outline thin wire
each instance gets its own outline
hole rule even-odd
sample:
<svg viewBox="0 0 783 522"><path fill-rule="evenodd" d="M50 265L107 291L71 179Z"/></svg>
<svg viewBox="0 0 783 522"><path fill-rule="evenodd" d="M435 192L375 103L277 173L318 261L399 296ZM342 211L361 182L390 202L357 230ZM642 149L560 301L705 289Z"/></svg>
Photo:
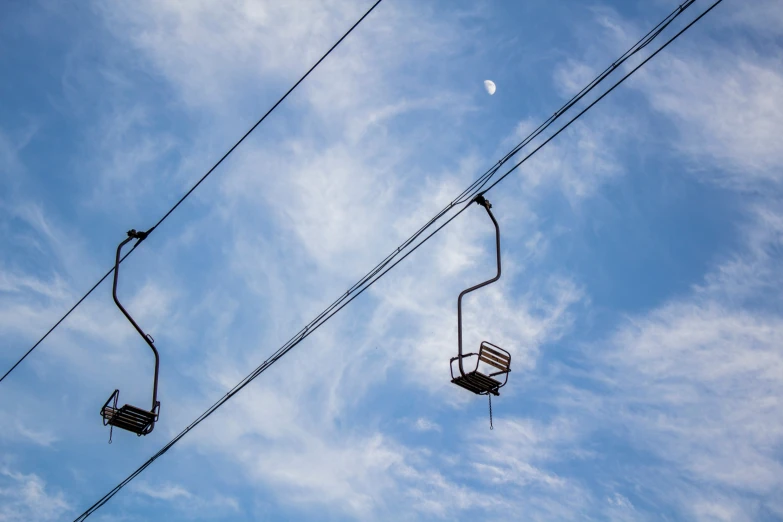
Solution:
<svg viewBox="0 0 783 522"><path fill-rule="evenodd" d="M20 364L24 361L29 354L42 342L88 297L107 277L113 273L115 267L112 267L94 286L71 307L39 340L0 378L0 383ZM122 262L127 256L131 254L138 244L136 242L131 250L130 250L121 258L120 262Z"/></svg>
<svg viewBox="0 0 783 522"><path fill-rule="evenodd" d="M431 226L456 206L471 200L499 170L502 166L570 109L610 75L615 70L627 60L649 44L678 16L696 0L688 0L679 6L624 53L585 87L568 101L549 118L482 175L478 178L467 188L385 258L364 277L355 284L331 306L334 306L377 273L419 237Z"/></svg>
<svg viewBox="0 0 783 522"><path fill-rule="evenodd" d="M142 465L100 499L73 522L81 522L104 505L126 485L145 470L186 435L251 382L341 310L409 256L467 209L471 202L468 202L457 212L392 264L369 279L367 283L347 298L338 298L339 306L334 304L329 307L289 340L253 371L216 402ZM712 6L675 35L643 62L611 87L606 93L610 92L617 86L702 18L724 0L717 0ZM551 138L538 147L521 162L513 167L487 189L484 193L490 190L517 168L520 164L539 150L552 139ZM602 95L557 132L554 136L558 135L561 131L586 112L606 95ZM343 295L347 297L350 291Z"/></svg>
<svg viewBox="0 0 783 522"><path fill-rule="evenodd" d="M468 189L456 201L461 202L469 200L476 195L503 165L548 128L565 113L574 106L628 60L650 44L660 34L680 15L696 1L688 0L680 5L646 34L622 55L569 100L549 118L540 125L500 160L496 165L491 168Z"/></svg>
<svg viewBox="0 0 783 522"><path fill-rule="evenodd" d="M275 104L214 164L163 216L147 233L149 235L170 216L214 170L261 124L321 63L333 50L337 48L348 35L380 4L382 0L377 0L364 14L360 19L353 24L350 28ZM113 266L105 275L38 340L0 379L0 383L39 345L44 340L115 270ZM135 250L139 242L119 260L122 262Z"/></svg>
<svg viewBox="0 0 783 522"><path fill-rule="evenodd" d="M305 327L302 333L298 333L233 388L217 401L147 461L75 520L73 522L82 522L88 517L104 505L126 485L164 454L188 433L207 418L251 382L336 314L343 308L369 288L379 279L401 262L468 208L469 203L430 234L423 240L372 281L327 315L320 314L321 320L311 328Z"/></svg>
<svg viewBox="0 0 783 522"><path fill-rule="evenodd" d="M354 23L351 27L290 89L238 140L215 164L200 180L184 195L180 199L156 224L152 229L153 230L163 222L224 160L271 114L288 96L294 90L306 79L335 48L339 46L342 42L372 11L380 4L382 0L377 0L364 14L361 18Z"/></svg>

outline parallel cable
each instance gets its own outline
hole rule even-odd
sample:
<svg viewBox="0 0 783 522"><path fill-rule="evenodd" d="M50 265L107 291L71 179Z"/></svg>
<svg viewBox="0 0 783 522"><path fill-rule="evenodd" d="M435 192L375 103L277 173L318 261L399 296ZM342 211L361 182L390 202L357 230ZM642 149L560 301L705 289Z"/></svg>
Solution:
<svg viewBox="0 0 783 522"><path fill-rule="evenodd" d="M489 191L525 162L532 156L561 133L604 98L669 45L722 2L724 0L716 0L711 6L688 24L660 47L627 73L602 94L583 109L564 125L505 173L491 184L485 191Z"/></svg>
<svg viewBox="0 0 783 522"><path fill-rule="evenodd" d="M696 1L694 0L687 0L654 27L630 48L569 100L551 116L528 135L516 146L460 195L458 202L463 202L473 198L501 167L548 128L566 112L574 106L629 59L645 48L658 36L680 15Z"/></svg>
<svg viewBox="0 0 783 522"><path fill-rule="evenodd" d="M321 64L324 59L331 54L358 25L380 4L382 0L377 0L348 30L337 42L333 44L330 48L269 110L223 155L160 219L151 229L147 230L147 236L151 233L160 225L199 187L247 137ZM0 383L45 340L94 290L114 271L114 266L83 296L0 378ZM136 248L140 244L140 240L121 258L120 262L124 261Z"/></svg>
<svg viewBox="0 0 783 522"><path fill-rule="evenodd" d="M494 165L483 174L477 178L474 182L393 251L330 306L327 310L338 305L340 301L371 278L386 266L436 222L456 206L471 200L501 168L506 163L570 109L610 75L614 71L629 59L652 42L672 21L695 2L695 0L687 0L666 17L616 60L537 128L533 131Z"/></svg>
<svg viewBox="0 0 783 522"><path fill-rule="evenodd" d="M233 388L217 401L154 455L77 518L73 522L82 522L106 503L124 487L170 449L187 434L277 361L385 275L466 210L473 200L466 203L452 216L391 264L370 272L374 275L361 279L367 282L359 286L355 285L345 294L320 314L282 346ZM559 134L577 120L601 100L700 20L723 0L716 0L709 8L673 36L649 56L609 88L606 92L565 124L554 134L506 172L486 189L482 193L488 192Z"/></svg>

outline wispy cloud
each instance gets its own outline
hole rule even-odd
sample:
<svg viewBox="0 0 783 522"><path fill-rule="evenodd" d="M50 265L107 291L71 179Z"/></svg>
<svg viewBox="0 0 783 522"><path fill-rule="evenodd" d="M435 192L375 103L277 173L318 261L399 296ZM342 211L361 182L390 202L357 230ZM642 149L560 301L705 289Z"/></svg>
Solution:
<svg viewBox="0 0 783 522"><path fill-rule="evenodd" d="M715 38L709 46L684 43L685 51L661 56L632 84L678 133L671 145L688 161L695 179L743 196L747 221L737 226L741 239L736 249L714 261L701 283L646 313L635 314L621 321L615 332L603 341L591 344L583 363L596 388L562 386L554 403L577 417L576 425L616 437L632 445L636 453L652 458L635 479L640 506L621 493L608 497L608 511L619 519L644 517L650 503L695 520L755 520L763 513L780 515L783 467L777 447L783 442L782 409L778 398L783 392L783 361L778 350L783 340L783 320L779 313L781 242L780 207L777 202L783 162L772 137L778 134L781 85L776 58L752 52L741 43L730 49ZM611 10L600 12L607 34L620 43L628 39L626 27ZM587 74L588 65L576 61L560 71L558 79L566 88ZM750 23L745 16L728 25ZM716 20L727 25L726 12Z"/></svg>
<svg viewBox="0 0 783 522"><path fill-rule="evenodd" d="M652 497L684 516L736 519L748 510L748 490L774 513L780 473L778 412L780 319L767 305L779 287L780 212L766 200L752 210L744 247L708 273L704 281L648 313L636 313L585 351L592 357L576 381L564 385L549 363L582 334L573 328L591 321L590 286L552 251L562 219L546 205L560 198L575 212L629 174L622 147L635 143L627 121L598 112L566 133L490 196L503 231L504 278L465 301L465 343L474 347L485 338L512 351L512 385L505 388L492 433L486 429L485 404L453 392L446 365L456 349L455 296L493 270L492 226L475 206L243 392L177 447L223 473L185 476L177 466L157 468L130 489L142 506L167 506L184 518L207 512L240 517L250 513L248 497L218 493L228 476L286 513L355 519L477 519L523 512L533 521L584 518L644 520ZM306 84L133 257L123 279L123 299L161 344L163 414L156 431L142 443L113 444L129 462L183 427L450 199L492 160L470 115L480 105L453 70L467 68L472 15L397 1L383 6ZM111 262L119 223L153 220L149 201L179 193L231 140L291 82L366 6L352 3L144 2L96 9L112 51L105 70L112 93L151 92L150 97L117 97L84 136L94 142L94 162L83 179L121 197L88 208L96 235L69 234L47 207L23 204L5 213L20 222L47 271L3 260L0 291L1 330L31 337L77 296L96 258ZM780 83L773 62L727 54L750 77L739 80L693 50L634 84L658 116L677 127L679 156L722 169L702 173L731 189L776 179L777 153L759 129L775 130L776 109L764 110ZM62 403L45 402L48 419L70 418L56 445L101 429L95 405L118 385L131 403L148 391L150 355L103 290L59 330L51 354L34 367L63 395ZM633 463L605 481L601 472L617 449L594 435L623 433L620 446L655 463L642 470ZM582 83L595 63L575 59L554 70L554 82L564 96ZM499 131L515 143L537 117L521 115ZM624 37L611 11L593 11L610 37ZM22 416L29 443L46 446L48 434ZM757 117L761 127L725 128L743 112ZM532 397L522 394L528 384L548 379L547 388ZM738 131L757 156L730 144ZM405 421L390 425L387 419L402 403ZM74 207L96 196L80 189ZM638 472L633 487L625 488L625 474ZM110 474L92 468L94 482ZM25 410L34 397L20 392ZM481 407L481 428L471 412ZM77 56L72 74L83 74Z"/></svg>
<svg viewBox="0 0 783 522"><path fill-rule="evenodd" d="M483 478L493 483L511 483L521 487L540 484L548 488L563 488L568 484L566 480L551 473L536 467L536 462L544 462L557 458L557 445L573 439L572 428L562 420L547 427L525 419L504 419L497 422L497 433L478 432L482 434L475 436L474 449L476 457L472 465Z"/></svg>
<svg viewBox="0 0 783 522"><path fill-rule="evenodd" d="M238 500L231 496L213 493L206 495L194 494L183 486L171 483L164 483L153 485L146 481L139 481L131 487L133 493L164 503L167 507L173 507L175 511L186 514L187 518L210 518L239 515L242 511Z"/></svg>
<svg viewBox="0 0 783 522"><path fill-rule="evenodd" d="M719 38L724 33L714 33L704 39L711 45L697 44L687 40L679 41L677 52L667 51L658 56L630 80L629 85L641 91L653 109L666 117L666 125L673 125L678 135L671 145L691 161L691 170L711 181L731 188L754 191L771 182L779 185L782 156L774 138L781 131L782 109L777 100L783 96L783 77L780 73L779 58L773 54L761 54L755 51L744 38L737 38L732 46ZM779 6L769 1L762 1L752 12L729 5L722 5L711 14L713 24L734 29L747 24L759 29L773 27L772 21L781 16ZM610 47L627 46L644 31L611 9L601 8L596 13L607 37L599 46L593 45L592 54L606 54ZM608 64L570 59L556 71L557 82L565 93L571 94L591 75L590 70L601 70Z"/></svg>
<svg viewBox="0 0 783 522"><path fill-rule="evenodd" d="M55 442L60 439L50 431L44 430L36 430L27 427L20 422L17 422L16 429L20 436L40 446L49 447Z"/></svg>
<svg viewBox="0 0 783 522"><path fill-rule="evenodd" d="M747 303L727 304L721 298L725 291L723 284L733 287L733 282L725 279L726 271L717 268L725 278L701 289L691 298L672 302L642 318L634 319L613 337L605 361L612 369L612 381L618 388L617 401L625 418L638 432L638 440L672 464L681 466L700 481L725 485L768 495L783 488L783 465L773 449L783 441L783 428L780 402L775 398L783 392L783 358L777 349L783 342L783 319L778 314L749 307ZM761 260L745 258L745 266L753 266ZM737 274L735 264L732 273L746 281L749 274ZM777 258L766 262L778 264Z"/></svg>
<svg viewBox="0 0 783 522"><path fill-rule="evenodd" d="M641 85L653 107L677 123L680 137L678 143L682 152L692 157L697 170L706 171L704 161L720 168L724 176L715 180L745 190L758 189L759 183L780 181L780 166L783 162L783 156L774 137L783 131L783 109L778 101L783 95L783 77L780 73L780 63L777 59L756 57L750 52L737 52L732 56L723 50L713 55L696 58L666 56L649 71Z"/></svg>
<svg viewBox="0 0 783 522"><path fill-rule="evenodd" d="M181 486L173 484L162 484L153 487L145 481L140 481L133 486L133 490L138 493L148 496L155 499L164 500L171 500L179 498L192 498L193 495L186 489Z"/></svg>
<svg viewBox="0 0 783 522"><path fill-rule="evenodd" d="M61 519L64 514L71 510L71 506L62 493L48 491L44 480L35 474L25 474L13 471L5 467L0 469L0 519L4 522L47 522Z"/></svg>
<svg viewBox="0 0 783 522"><path fill-rule="evenodd" d="M413 424L413 429L423 432L434 431L439 432L443 430L440 425L426 418L420 417Z"/></svg>

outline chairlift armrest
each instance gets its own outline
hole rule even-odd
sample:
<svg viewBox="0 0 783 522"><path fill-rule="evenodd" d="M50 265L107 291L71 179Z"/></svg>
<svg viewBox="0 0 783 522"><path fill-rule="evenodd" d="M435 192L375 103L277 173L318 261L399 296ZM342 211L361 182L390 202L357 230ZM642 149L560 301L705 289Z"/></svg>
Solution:
<svg viewBox="0 0 783 522"><path fill-rule="evenodd" d="M502 374L507 374L511 372L510 368L504 371L500 371L489 374L489 377L491 377Z"/></svg>
<svg viewBox="0 0 783 522"><path fill-rule="evenodd" d="M104 426L108 425L111 418L113 418L116 413L117 409L117 402L119 393L119 389L115 389L115 390L110 396L100 411ZM106 416L106 409L111 408L112 412L110 416ZM109 405L113 400L113 403L110 407Z"/></svg>
<svg viewBox="0 0 783 522"><path fill-rule="evenodd" d="M453 362L461 358L458 356L450 359L450 371L452 376L452 380L454 377L454 367ZM473 356L478 356L478 354L476 353L467 353L469 354L464 354L462 355L462 359L464 359Z"/></svg>
<svg viewBox="0 0 783 522"><path fill-rule="evenodd" d="M108 408L110 401L111 403L113 399L114 400L115 406L118 398L119 391L120 390L116 389L115 390L109 397L101 410L102 412L107 406Z"/></svg>

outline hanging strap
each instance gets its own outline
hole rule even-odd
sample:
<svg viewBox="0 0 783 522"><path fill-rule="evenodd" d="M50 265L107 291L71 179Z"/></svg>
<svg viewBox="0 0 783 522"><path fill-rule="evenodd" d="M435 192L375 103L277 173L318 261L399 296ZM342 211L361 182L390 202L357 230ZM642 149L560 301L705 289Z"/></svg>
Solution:
<svg viewBox="0 0 783 522"><path fill-rule="evenodd" d="M494 430L493 425L492 408L491 399L492 394L488 392L489 404L489 410L490 426L490 430Z"/></svg>
<svg viewBox="0 0 783 522"><path fill-rule="evenodd" d="M110 435L109 439L108 444L112 444L113 426L114 425L110 425Z"/></svg>

